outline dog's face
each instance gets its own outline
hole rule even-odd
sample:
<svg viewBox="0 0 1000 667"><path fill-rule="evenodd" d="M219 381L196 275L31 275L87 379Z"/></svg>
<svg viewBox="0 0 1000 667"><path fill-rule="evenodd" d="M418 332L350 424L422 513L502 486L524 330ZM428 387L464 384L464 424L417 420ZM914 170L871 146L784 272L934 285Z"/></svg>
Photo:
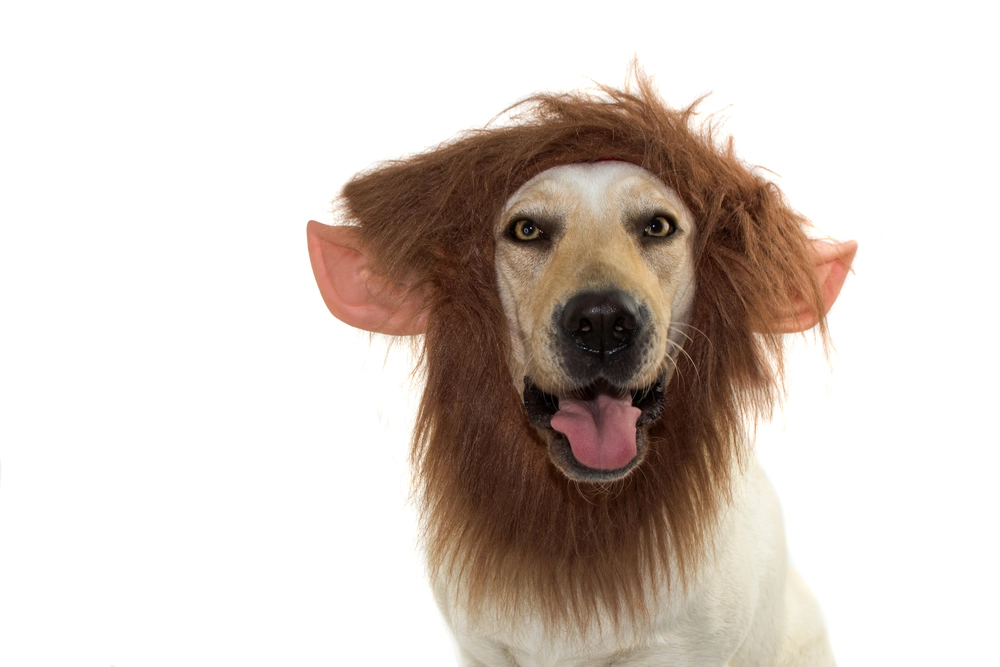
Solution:
<svg viewBox="0 0 1000 667"><path fill-rule="evenodd" d="M605 481L624 477L640 463L648 450L647 429L662 415L666 388L675 367L694 298L693 243L695 231L692 216L678 196L649 172L625 162L606 161L589 164L575 164L548 169L525 184L507 202L496 225L496 271L499 290L511 333L514 378L522 378L526 412L547 443L552 462L572 480Z"/></svg>

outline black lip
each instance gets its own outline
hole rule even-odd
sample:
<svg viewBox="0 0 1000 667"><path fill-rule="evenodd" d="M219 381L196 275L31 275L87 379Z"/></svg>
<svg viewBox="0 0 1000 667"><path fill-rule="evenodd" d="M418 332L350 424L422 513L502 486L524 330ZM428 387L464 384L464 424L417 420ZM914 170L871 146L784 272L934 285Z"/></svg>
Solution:
<svg viewBox="0 0 1000 667"><path fill-rule="evenodd" d="M602 380L597 381L573 391L573 395L583 398L589 398L598 393L632 394L632 405L642 410L637 422L637 426L648 425L658 420L662 415L665 405L665 383L661 377L652 385L645 388L633 390L620 389ZM523 398L526 412L531 424L537 428L551 429L551 418L559 410L559 398L542 391L529 378L525 376Z"/></svg>

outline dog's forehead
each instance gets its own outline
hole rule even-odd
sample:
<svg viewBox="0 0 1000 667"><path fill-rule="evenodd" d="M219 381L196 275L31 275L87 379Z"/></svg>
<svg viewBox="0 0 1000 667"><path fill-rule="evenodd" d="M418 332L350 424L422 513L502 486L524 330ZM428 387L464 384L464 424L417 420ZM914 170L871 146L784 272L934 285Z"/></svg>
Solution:
<svg viewBox="0 0 1000 667"><path fill-rule="evenodd" d="M652 206L670 204L679 211L685 208L677 194L650 172L634 164L614 160L592 163L578 163L553 167L542 172L525 183L508 199L503 211L536 206L582 207L594 210L604 208L615 199L627 200L630 204Z"/></svg>

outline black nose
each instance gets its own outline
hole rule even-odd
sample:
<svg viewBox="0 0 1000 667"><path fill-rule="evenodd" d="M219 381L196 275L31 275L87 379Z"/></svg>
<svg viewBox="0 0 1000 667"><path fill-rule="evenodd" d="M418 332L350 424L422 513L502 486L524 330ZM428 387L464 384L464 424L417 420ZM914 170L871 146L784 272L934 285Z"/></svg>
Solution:
<svg viewBox="0 0 1000 667"><path fill-rule="evenodd" d="M561 321L563 331L580 348L588 352L606 357L629 346L639 325L639 307L635 299L620 290L595 293L582 293L573 297L565 304Z"/></svg>

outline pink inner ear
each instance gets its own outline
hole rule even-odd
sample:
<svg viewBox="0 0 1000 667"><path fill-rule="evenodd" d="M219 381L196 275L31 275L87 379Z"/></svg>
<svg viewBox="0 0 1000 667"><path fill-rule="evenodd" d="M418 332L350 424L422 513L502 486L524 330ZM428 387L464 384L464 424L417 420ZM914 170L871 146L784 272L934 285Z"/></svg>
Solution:
<svg viewBox="0 0 1000 667"><path fill-rule="evenodd" d="M356 228L344 226L328 226L311 220L307 226L307 232L310 258L316 281L327 307L334 316L351 326L374 332L391 335L414 335L426 332L426 313L424 309L424 293L413 293L409 285L392 283L372 271Z"/></svg>
<svg viewBox="0 0 1000 667"><path fill-rule="evenodd" d="M776 333L794 333L808 330L817 324L830 309L840 293L856 253L858 246L857 241L849 241L841 243L832 243L815 240L811 242L811 250L817 282L820 286L824 309L822 313L816 313L812 307L798 295L793 299L796 311L777 323Z"/></svg>

